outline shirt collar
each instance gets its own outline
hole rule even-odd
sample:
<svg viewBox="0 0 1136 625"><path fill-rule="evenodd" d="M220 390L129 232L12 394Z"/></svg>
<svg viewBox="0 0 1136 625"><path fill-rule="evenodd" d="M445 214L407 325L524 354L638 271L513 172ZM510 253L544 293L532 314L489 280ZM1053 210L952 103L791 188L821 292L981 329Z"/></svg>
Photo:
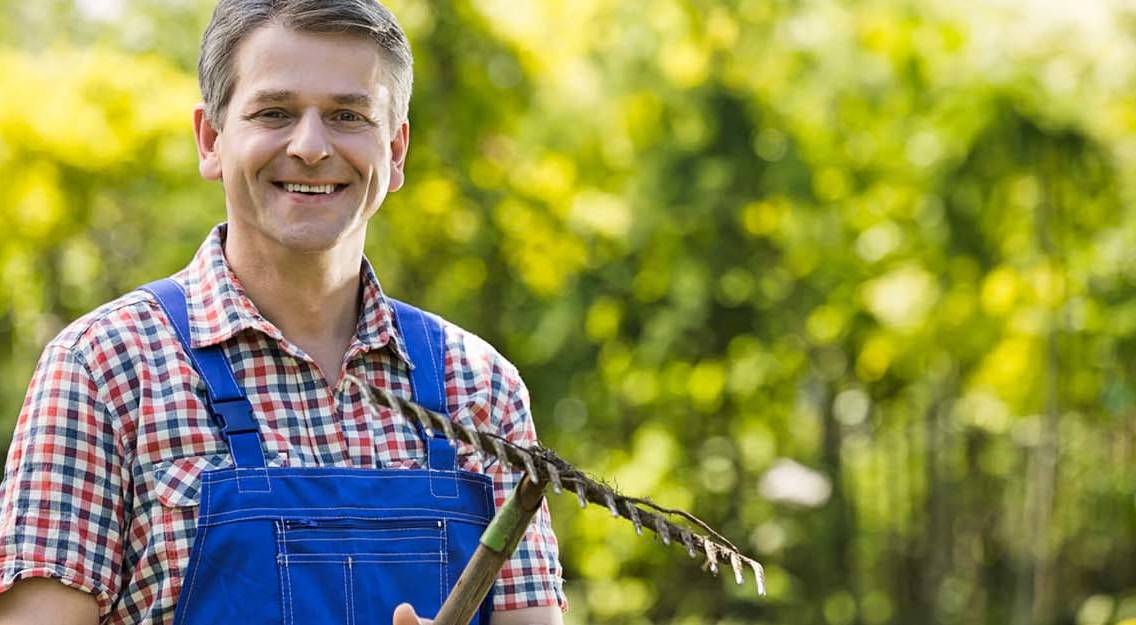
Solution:
<svg viewBox="0 0 1136 625"><path fill-rule="evenodd" d="M231 270L224 253L227 225L223 223L214 228L198 250L190 264L177 276L185 287L190 325L191 345L198 348L219 344L246 330L256 330L278 341L285 340L280 330L261 315L253 302L249 299L235 274ZM357 351L377 350L389 345L398 357L406 362L410 362L404 343L395 326L393 312L369 261L364 257L360 271L362 295L362 309L350 350Z"/></svg>
<svg viewBox="0 0 1136 625"><path fill-rule="evenodd" d="M393 308L383 292L373 268L368 259L364 256L361 269L362 309L357 326L353 347L363 351L374 350L390 345L396 355L410 366L411 362L404 340L397 328Z"/></svg>

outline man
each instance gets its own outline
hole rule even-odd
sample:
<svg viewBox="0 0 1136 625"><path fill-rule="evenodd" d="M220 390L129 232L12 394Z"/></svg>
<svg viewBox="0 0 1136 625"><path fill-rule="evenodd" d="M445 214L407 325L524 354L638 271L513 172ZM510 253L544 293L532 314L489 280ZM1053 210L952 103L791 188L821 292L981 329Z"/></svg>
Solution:
<svg viewBox="0 0 1136 625"><path fill-rule="evenodd" d="M171 623L250 622L257 606L270 606L274 617L259 622L317 623L342 612L340 622L417 624L415 612L392 593L439 595L454 584L451 539L467 542L482 519L449 503L482 486L491 513L521 476L500 464L429 438L401 416L368 404L356 380L416 397L434 374L439 400L455 420L523 443L535 440L526 390L513 367L479 339L449 324L438 325L438 360L433 369L404 312L384 296L363 254L366 226L387 194L402 187L409 139L410 49L391 13L371 0L221 0L204 37L199 72L204 101L193 113L201 176L222 182L228 222L213 231L189 266L169 281L127 295L77 320L46 347L21 412L0 491L0 624ZM545 507L498 579L491 606L493 625L560 624L563 603L556 543ZM385 515L405 509L386 501L354 501L372 486L382 499L435 502L441 516L426 524L415 514L390 525ZM216 380L230 370L237 401L219 397ZM222 408L234 402L252 409L240 414ZM386 483L424 486L382 491ZM214 365L202 364L203 353L217 356ZM257 553L262 538L271 552Z"/></svg>

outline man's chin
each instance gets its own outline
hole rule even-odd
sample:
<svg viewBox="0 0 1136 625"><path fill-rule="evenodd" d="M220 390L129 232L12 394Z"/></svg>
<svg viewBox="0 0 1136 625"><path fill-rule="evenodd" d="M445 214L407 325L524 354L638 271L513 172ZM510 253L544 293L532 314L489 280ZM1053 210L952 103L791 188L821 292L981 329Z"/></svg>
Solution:
<svg viewBox="0 0 1136 625"><path fill-rule="evenodd" d="M348 244L354 239L357 232L365 233L361 229L355 228L335 227L330 224L308 224L303 227L294 228L278 233L277 240L280 245L293 253L307 255L315 255L333 252Z"/></svg>
<svg viewBox="0 0 1136 625"><path fill-rule="evenodd" d="M356 247L361 250L366 231L365 225L350 216L328 212L277 210L260 212L252 219L242 219L240 215L230 214L228 240L227 245L248 246L245 254L255 256L260 255L284 261L289 254L308 255L325 254Z"/></svg>
<svg viewBox="0 0 1136 625"><path fill-rule="evenodd" d="M279 238L278 240L282 247L295 254L304 255L318 255L334 251L343 241L345 237L340 237L324 235L291 235Z"/></svg>

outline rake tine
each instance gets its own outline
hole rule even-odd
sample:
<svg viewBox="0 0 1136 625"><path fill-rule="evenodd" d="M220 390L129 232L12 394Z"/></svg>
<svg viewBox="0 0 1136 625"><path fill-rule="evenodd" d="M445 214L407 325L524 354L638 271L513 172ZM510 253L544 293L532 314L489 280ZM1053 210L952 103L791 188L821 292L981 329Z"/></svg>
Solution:
<svg viewBox="0 0 1136 625"><path fill-rule="evenodd" d="M642 535L642 525L640 520L638 508L634 505L628 503L628 509L630 517L637 535Z"/></svg>
<svg viewBox="0 0 1136 625"><path fill-rule="evenodd" d="M498 438L494 437L491 440L496 454L499 460L506 469L512 466L510 462L502 440Z"/></svg>
<svg viewBox="0 0 1136 625"><path fill-rule="evenodd" d="M442 429L446 438L452 441L456 440L453 425L450 419L446 418L441 420Z"/></svg>
<svg viewBox="0 0 1136 625"><path fill-rule="evenodd" d="M766 594L764 570L761 564L753 560L749 560L749 562L755 575L757 590L758 594L762 596Z"/></svg>
<svg viewBox="0 0 1136 625"><path fill-rule="evenodd" d="M465 428L466 433L470 440L469 441L473 447L480 455L484 456L485 452L480 437L480 432L472 428Z"/></svg>
<svg viewBox="0 0 1136 625"><path fill-rule="evenodd" d="M684 528L681 531L681 539L683 543L687 548L689 556L693 558L697 557L697 552L690 532Z"/></svg>
<svg viewBox="0 0 1136 625"><path fill-rule="evenodd" d="M618 517L619 513L614 497L613 493L609 491L605 491L605 497L606 503L613 517Z"/></svg>
<svg viewBox="0 0 1136 625"><path fill-rule="evenodd" d="M549 462L545 462L544 466L548 472L554 493L558 495L562 493L562 485L559 472L553 463Z"/></svg>
<svg viewBox="0 0 1136 625"><path fill-rule="evenodd" d="M540 480L534 463L530 453L524 452L522 456L525 467L530 480L535 485L540 484Z"/></svg>
<svg viewBox="0 0 1136 625"><path fill-rule="evenodd" d="M671 541L669 530L667 523L661 516L652 515L655 522L656 532L660 537L664 545L670 545Z"/></svg>

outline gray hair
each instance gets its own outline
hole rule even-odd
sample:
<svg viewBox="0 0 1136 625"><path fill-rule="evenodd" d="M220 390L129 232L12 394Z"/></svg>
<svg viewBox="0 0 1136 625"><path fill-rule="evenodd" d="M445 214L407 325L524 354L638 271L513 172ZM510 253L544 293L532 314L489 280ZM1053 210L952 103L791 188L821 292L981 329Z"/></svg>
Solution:
<svg viewBox="0 0 1136 625"><path fill-rule="evenodd" d="M198 66L198 76L207 120L219 129L236 83L234 61L239 44L257 28L269 24L277 24L298 32L324 34L351 34L366 38L377 44L382 58L386 61L385 79L392 95L391 114L395 125L407 119L413 80L413 58L407 38L392 13L374 0L220 0L204 33Z"/></svg>

